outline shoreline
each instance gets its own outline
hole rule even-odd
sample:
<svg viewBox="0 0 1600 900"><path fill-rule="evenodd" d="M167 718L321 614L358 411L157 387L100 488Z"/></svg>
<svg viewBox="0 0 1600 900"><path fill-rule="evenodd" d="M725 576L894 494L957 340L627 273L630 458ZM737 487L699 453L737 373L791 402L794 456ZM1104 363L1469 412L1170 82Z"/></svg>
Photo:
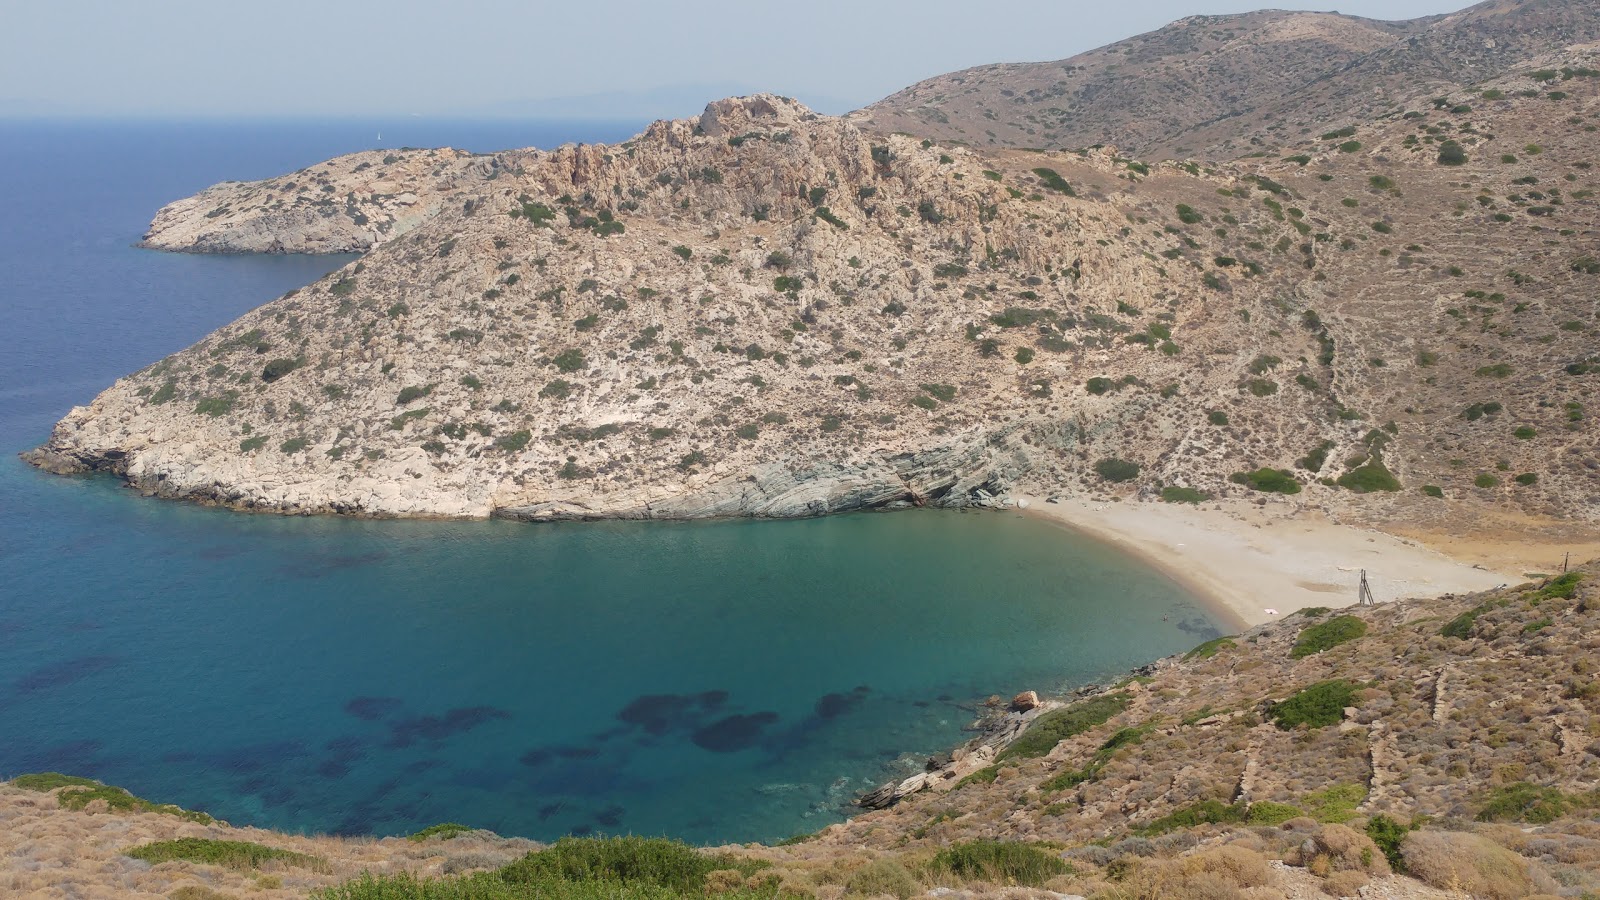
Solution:
<svg viewBox="0 0 1600 900"><path fill-rule="evenodd" d="M1448 556L1414 535L1404 536L1338 523L1314 511L1260 507L1245 501L1212 501L1201 507L1157 502L1095 501L1067 496L1052 504L1034 496L1015 495L1017 513L1067 529L1132 554L1194 593L1209 609L1240 631L1282 618L1299 609L1314 606L1339 608L1356 605L1360 574L1364 569L1378 603L1419 596L1474 592L1527 580L1503 564L1491 568Z"/></svg>

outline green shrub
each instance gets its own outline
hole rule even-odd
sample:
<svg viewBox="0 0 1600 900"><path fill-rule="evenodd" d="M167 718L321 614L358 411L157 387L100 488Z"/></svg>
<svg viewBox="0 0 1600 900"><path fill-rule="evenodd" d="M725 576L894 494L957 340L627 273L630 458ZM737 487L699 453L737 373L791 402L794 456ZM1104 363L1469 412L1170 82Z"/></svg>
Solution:
<svg viewBox="0 0 1600 900"><path fill-rule="evenodd" d="M1180 221L1185 224L1197 224L1203 221L1204 217L1191 207L1185 204L1177 204L1176 209L1177 214Z"/></svg>
<svg viewBox="0 0 1600 900"><path fill-rule="evenodd" d="M301 437L296 437L284 441L280 445L280 452L289 455L300 452L306 448L310 443L308 439Z"/></svg>
<svg viewBox="0 0 1600 900"><path fill-rule="evenodd" d="M1436 485L1425 485L1420 488L1421 492L1430 497L1437 498L1443 498L1444 494L1442 488Z"/></svg>
<svg viewBox="0 0 1600 900"><path fill-rule="evenodd" d="M247 453L252 452L265 446L267 441L267 437L263 435L257 435L241 440L240 445L240 451Z"/></svg>
<svg viewBox="0 0 1600 900"><path fill-rule="evenodd" d="M205 397L197 401L194 411L198 414L203 414L214 418L223 416L232 411L239 396L239 391L230 390L218 395Z"/></svg>
<svg viewBox="0 0 1600 900"><path fill-rule="evenodd" d="M1475 370L1474 374L1479 377L1505 378L1512 374L1513 369L1509 364L1503 363L1499 363L1481 367Z"/></svg>
<svg viewBox="0 0 1600 900"><path fill-rule="evenodd" d="M1341 475L1336 481L1337 485L1357 493L1366 493L1378 491L1393 492L1401 489L1401 485L1397 478L1386 468L1380 460L1375 457L1367 463Z"/></svg>
<svg viewBox="0 0 1600 900"><path fill-rule="evenodd" d="M1485 489L1491 489L1499 486L1500 480L1494 475L1487 473L1481 473L1474 478L1474 486Z"/></svg>
<svg viewBox="0 0 1600 900"><path fill-rule="evenodd" d="M1097 376L1087 380L1086 385L1087 392L1093 395L1102 395L1115 389L1117 385L1111 379Z"/></svg>
<svg viewBox="0 0 1600 900"><path fill-rule="evenodd" d="M212 817L202 812L187 810L171 804L156 804L133 795L124 789L90 779L53 772L19 775L11 781L14 787L41 792L61 789L57 795L57 803L64 809L82 810L95 800L104 801L108 809L115 812L151 812L174 816L185 820L202 824L213 823Z"/></svg>
<svg viewBox="0 0 1600 900"><path fill-rule="evenodd" d="M1137 463L1116 458L1103 458L1095 463L1094 470L1101 478L1109 482L1120 483L1132 480L1139 474L1140 467Z"/></svg>
<svg viewBox="0 0 1600 900"><path fill-rule="evenodd" d="M396 400L396 405L406 405L431 394L435 386L431 384L424 386L407 386L398 393Z"/></svg>
<svg viewBox="0 0 1600 900"><path fill-rule="evenodd" d="M1319 728L1336 724L1343 720L1343 709L1354 704L1355 693L1360 685L1344 679L1335 679L1317 683L1307 687L1281 702L1272 705L1269 717L1281 730L1291 730L1303 724L1310 728Z"/></svg>
<svg viewBox="0 0 1600 900"><path fill-rule="evenodd" d="M1035 845L1018 842L987 840L977 840L953 844L936 855L931 864L933 871L945 872L967 881L979 880L1001 885L1038 886L1057 876L1072 873L1072 868L1062 858Z"/></svg>
<svg viewBox="0 0 1600 900"><path fill-rule="evenodd" d="M1537 430L1531 426L1524 425L1516 428L1513 432L1514 437L1521 440L1530 440L1537 436Z"/></svg>
<svg viewBox="0 0 1600 900"><path fill-rule="evenodd" d="M408 840L415 842L423 842L435 837L444 840L448 840L463 834L471 833L474 829L458 823L439 823L416 832L408 836Z"/></svg>
<svg viewBox="0 0 1600 900"><path fill-rule="evenodd" d="M930 395L941 401L948 402L954 399L958 389L951 385L939 383L921 384L920 387Z"/></svg>
<svg viewBox="0 0 1600 900"><path fill-rule="evenodd" d="M1298 659L1323 652L1336 646L1359 638L1365 635L1367 628L1366 622L1358 617L1346 615L1336 617L1309 627L1301 632L1296 643L1291 651L1291 658Z"/></svg>
<svg viewBox="0 0 1600 900"><path fill-rule="evenodd" d="M1253 471L1239 472L1230 476L1230 481L1247 486L1252 490L1289 495L1298 494L1301 489L1301 485L1289 470L1279 470L1264 467Z"/></svg>
<svg viewBox="0 0 1600 900"><path fill-rule="evenodd" d="M1557 599L1571 599L1575 593L1579 582L1583 580L1583 573L1574 571L1565 573L1549 581L1532 594L1531 600L1536 603L1544 600Z"/></svg>
<svg viewBox="0 0 1600 900"><path fill-rule="evenodd" d="M1478 821L1489 822L1511 821L1538 824L1548 824L1565 815L1577 805L1574 801L1555 787L1533 785L1524 781L1498 787L1490 793L1476 817Z"/></svg>
<svg viewBox="0 0 1600 900"><path fill-rule="evenodd" d="M1571 270L1577 273L1592 275L1600 274L1600 259L1593 256L1585 256L1575 259L1570 266Z"/></svg>
<svg viewBox="0 0 1600 900"><path fill-rule="evenodd" d="M572 393L572 384L562 379L554 379L546 384L539 392L539 397L560 400L566 399Z"/></svg>
<svg viewBox="0 0 1600 900"><path fill-rule="evenodd" d="M323 868L327 863L320 858L250 842L191 838L181 838L173 840L153 842L123 851L123 855L153 864L177 860L242 869L258 868L263 863L274 861L303 868Z"/></svg>
<svg viewBox="0 0 1600 900"><path fill-rule="evenodd" d="M511 453L519 452L527 447L531 440L531 432L527 430L520 430L510 434L501 436L494 441L494 446L499 449Z"/></svg>
<svg viewBox="0 0 1600 900"><path fill-rule="evenodd" d="M1242 802L1230 805L1214 799L1209 799L1185 807L1151 822L1139 830L1141 834L1149 836L1163 834L1175 830L1192 828L1206 824L1221 824L1243 822L1247 815L1247 807Z"/></svg>
<svg viewBox="0 0 1600 900"><path fill-rule="evenodd" d="M1305 816L1305 812L1297 806L1267 801L1250 803L1245 820L1247 824L1261 826L1277 826L1291 819Z"/></svg>
<svg viewBox="0 0 1600 900"><path fill-rule="evenodd" d="M1311 817L1322 823L1342 824L1357 816L1357 808L1367 795L1366 789L1358 784L1336 784L1306 796L1305 805Z"/></svg>
<svg viewBox="0 0 1600 900"><path fill-rule="evenodd" d="M1195 659L1208 659L1215 656L1224 649L1232 649L1237 645L1232 637L1224 636L1209 640L1195 647L1184 655L1183 660L1187 661Z"/></svg>
<svg viewBox="0 0 1600 900"><path fill-rule="evenodd" d="M1187 503L1196 504L1211 499L1211 495L1207 492L1187 487L1177 486L1168 486L1163 488L1160 495L1162 500L1169 503Z"/></svg>
<svg viewBox="0 0 1600 900"><path fill-rule="evenodd" d="M1264 397L1272 395L1278 392L1279 386L1276 382L1269 379L1257 378L1252 378L1247 383L1247 388L1250 393L1257 397Z"/></svg>
<svg viewBox="0 0 1600 900"><path fill-rule="evenodd" d="M1338 148L1341 153L1355 153L1362 149L1362 143L1358 141L1352 140L1340 144Z"/></svg>
<svg viewBox="0 0 1600 900"><path fill-rule="evenodd" d="M263 369L261 375L262 381L269 383L273 382L287 375L300 366L301 361L297 359L281 358L270 361Z"/></svg>
<svg viewBox="0 0 1600 900"><path fill-rule="evenodd" d="M1531 473L1521 473L1514 477L1514 481L1518 484L1524 486L1531 486L1537 483L1538 479L1538 474L1529 472Z"/></svg>
<svg viewBox="0 0 1600 900"><path fill-rule="evenodd" d="M533 852L496 872L502 881L512 884L535 884L552 878L575 882L598 882L626 885L649 885L687 894L704 891L707 875L712 871L730 869L751 873L768 864L722 855L706 854L676 840L628 836L605 838L563 838L545 849Z"/></svg>
<svg viewBox="0 0 1600 900"><path fill-rule="evenodd" d="M586 368L588 364L581 350L574 348L562 352L552 359L551 364L564 373L573 373Z"/></svg>
<svg viewBox="0 0 1600 900"><path fill-rule="evenodd" d="M1097 696L1039 716L1024 732L998 755L997 761L1013 758L1032 758L1045 755L1062 741L1102 724L1127 708L1131 701L1129 694L1118 692Z"/></svg>
<svg viewBox="0 0 1600 900"><path fill-rule="evenodd" d="M991 784L995 782L998 776L998 765L992 765L973 772L961 779L956 785L954 789L958 789L969 784Z"/></svg>
<svg viewBox="0 0 1600 900"><path fill-rule="evenodd" d="M1039 176L1045 187L1069 196L1076 196L1075 192L1069 183L1051 168L1040 167L1032 170L1035 175Z"/></svg>
<svg viewBox="0 0 1600 900"><path fill-rule="evenodd" d="M1448 140L1441 144L1437 160L1438 164L1446 166L1458 166L1467 163L1467 156L1463 147L1457 142L1453 140Z"/></svg>
<svg viewBox="0 0 1600 900"><path fill-rule="evenodd" d="M1384 814L1378 814L1369 820L1365 830L1367 835L1385 855L1394 871L1403 874L1406 870L1400 847L1410 829Z"/></svg>

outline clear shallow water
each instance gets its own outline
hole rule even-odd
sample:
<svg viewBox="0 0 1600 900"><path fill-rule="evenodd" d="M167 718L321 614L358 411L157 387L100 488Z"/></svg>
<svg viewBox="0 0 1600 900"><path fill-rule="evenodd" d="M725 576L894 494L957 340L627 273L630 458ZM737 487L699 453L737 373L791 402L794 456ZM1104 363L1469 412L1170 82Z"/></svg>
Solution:
<svg viewBox="0 0 1600 900"><path fill-rule="evenodd" d="M120 375L184 346L251 307L319 276L342 259L168 256L131 249L155 207L220 179L268 176L371 144L377 127L318 123L172 125L0 124L0 442L0 776L47 768L87 774L237 822L300 830L395 834L446 819L538 838L582 830L667 834L702 842L778 838L835 821L851 795L890 776L902 754L938 752L959 740L974 699L1028 688L1055 689L1106 676L1213 636L1212 620L1169 580L1106 548L1013 515L918 512L791 522L526 524L382 522L252 516L142 499L103 479L60 479L28 470L12 454L41 441L55 419ZM389 142L476 148L620 138L636 127L411 122L379 124Z"/></svg>

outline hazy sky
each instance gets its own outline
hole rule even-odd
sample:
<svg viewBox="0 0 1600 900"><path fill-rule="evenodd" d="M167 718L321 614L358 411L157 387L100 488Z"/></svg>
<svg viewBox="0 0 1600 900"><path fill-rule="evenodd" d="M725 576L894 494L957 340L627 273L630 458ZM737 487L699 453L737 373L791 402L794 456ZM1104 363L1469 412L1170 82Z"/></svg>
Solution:
<svg viewBox="0 0 1600 900"><path fill-rule="evenodd" d="M933 74L990 62L1058 59L1151 29L1182 16L1246 11L1258 4L1225 0L1150 0L1122 3L1040 0L812 0L788 3L711 0L568 0L562 2L375 0L0 0L0 113L150 115L357 115L406 113L474 115L514 111L525 101L611 92L690 88L653 104L681 105L684 96L760 89L796 96L832 113L860 106ZM1339 11L1352 15L1403 18L1453 11L1469 0L1340 0ZM1279 0L1279 8L1322 9L1324 4Z"/></svg>

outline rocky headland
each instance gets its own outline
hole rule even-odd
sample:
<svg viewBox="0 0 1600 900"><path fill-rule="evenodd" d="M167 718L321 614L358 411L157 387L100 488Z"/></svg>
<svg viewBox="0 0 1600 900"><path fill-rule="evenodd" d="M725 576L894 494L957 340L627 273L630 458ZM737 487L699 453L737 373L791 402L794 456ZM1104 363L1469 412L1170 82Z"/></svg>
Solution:
<svg viewBox="0 0 1600 900"><path fill-rule="evenodd" d="M902 135L877 135L770 94L715 102L699 118L655 124L630 142L471 156L446 151L346 157L272 182L224 185L164 210L148 242L187 249L302 249L373 249L332 276L257 309L191 347L125 378L65 418L30 460L54 471L112 471L145 493L275 512L521 518L792 516L891 506L984 504L1007 493L1286 498L1378 521L1453 518L1483 507L1590 520L1599 508L1591 391L1595 372L1593 117L1600 115L1596 79L1574 75L1593 54L1572 49L1554 74L1519 72L1446 98L1417 98L1374 121L1235 164L1139 161L1108 147L1070 153L970 149Z"/></svg>

